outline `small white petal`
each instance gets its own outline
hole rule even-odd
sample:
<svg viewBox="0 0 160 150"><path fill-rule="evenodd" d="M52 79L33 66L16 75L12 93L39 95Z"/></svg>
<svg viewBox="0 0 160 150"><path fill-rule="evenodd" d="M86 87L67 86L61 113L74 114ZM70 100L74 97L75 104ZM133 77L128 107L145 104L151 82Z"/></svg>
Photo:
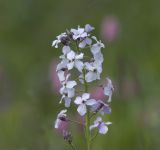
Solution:
<svg viewBox="0 0 160 150"><path fill-rule="evenodd" d="M112 122L107 122L104 124L108 125L112 124Z"/></svg>
<svg viewBox="0 0 160 150"><path fill-rule="evenodd" d="M72 60L74 59L76 54L75 53L74 51L70 51L67 55L67 59Z"/></svg>
<svg viewBox="0 0 160 150"><path fill-rule="evenodd" d="M93 72L88 72L85 77L87 82L91 82L97 79L97 74Z"/></svg>
<svg viewBox="0 0 160 150"><path fill-rule="evenodd" d="M74 102L74 103L78 105L82 104L82 100L83 101L81 97L79 95L78 98L77 96Z"/></svg>
<svg viewBox="0 0 160 150"><path fill-rule="evenodd" d="M65 80L65 76L64 73L65 75L64 71L61 71L61 70L57 72L58 76L58 77L61 82Z"/></svg>
<svg viewBox="0 0 160 150"><path fill-rule="evenodd" d="M66 88L72 88L76 85L77 85L76 81L68 81L66 84Z"/></svg>
<svg viewBox="0 0 160 150"><path fill-rule="evenodd" d="M84 65L82 61L76 60L75 62L75 66L78 70L78 71L82 72L82 71L84 67Z"/></svg>
<svg viewBox="0 0 160 150"><path fill-rule="evenodd" d="M64 53L65 55L71 51L70 47L68 46L64 46L62 50L63 51L63 55Z"/></svg>
<svg viewBox="0 0 160 150"><path fill-rule="evenodd" d="M69 70L73 69L74 65L74 62L70 62L72 63L68 63L67 66L68 70Z"/></svg>
<svg viewBox="0 0 160 150"><path fill-rule="evenodd" d="M70 98L71 98L75 96L75 89L73 88L69 89L67 89L69 99Z"/></svg>
<svg viewBox="0 0 160 150"><path fill-rule="evenodd" d="M82 99L85 100L89 99L90 98L90 94L89 93L85 93L82 95Z"/></svg>
<svg viewBox="0 0 160 150"><path fill-rule="evenodd" d="M60 125L61 121L58 119L56 119L55 124L55 128L58 129Z"/></svg>
<svg viewBox="0 0 160 150"><path fill-rule="evenodd" d="M78 111L81 116L84 116L86 113L86 105L84 104L80 104L78 107L77 111Z"/></svg>
<svg viewBox="0 0 160 150"><path fill-rule="evenodd" d="M83 41L79 43L79 47L82 48L84 48L86 45L86 41L84 39Z"/></svg>
<svg viewBox="0 0 160 150"><path fill-rule="evenodd" d="M90 126L90 130L94 129L94 128L98 127L99 124L95 124Z"/></svg>
<svg viewBox="0 0 160 150"><path fill-rule="evenodd" d="M83 59L84 53L80 53L80 54L75 56L75 59Z"/></svg>

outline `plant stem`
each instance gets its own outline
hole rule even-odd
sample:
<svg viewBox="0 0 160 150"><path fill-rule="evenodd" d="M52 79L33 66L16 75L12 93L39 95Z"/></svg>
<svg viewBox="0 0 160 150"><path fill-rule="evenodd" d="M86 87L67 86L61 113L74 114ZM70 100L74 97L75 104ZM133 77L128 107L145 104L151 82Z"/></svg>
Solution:
<svg viewBox="0 0 160 150"><path fill-rule="evenodd" d="M89 116L90 116L88 109L87 112L85 116L85 134L86 132L85 136L86 134L87 149L87 150L91 150L90 137L90 132L89 128L90 124L90 120ZM85 69L83 69L83 73L84 83L84 90L87 94L88 90L88 85L85 79L85 75L86 73Z"/></svg>

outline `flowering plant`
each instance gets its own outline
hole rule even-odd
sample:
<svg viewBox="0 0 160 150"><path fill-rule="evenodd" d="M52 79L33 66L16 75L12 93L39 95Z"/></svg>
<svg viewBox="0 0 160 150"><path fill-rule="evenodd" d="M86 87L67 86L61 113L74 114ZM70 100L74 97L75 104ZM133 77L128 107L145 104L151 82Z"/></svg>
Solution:
<svg viewBox="0 0 160 150"><path fill-rule="evenodd" d="M108 126L112 122L104 122L101 117L97 117L92 125L91 123L92 119L98 115L98 114L102 115L111 113L111 109L109 105L111 101L112 93L114 89L111 81L107 76L106 80L106 84L100 86L103 90L105 96L106 94L106 101L94 99L91 96L89 92L89 86L93 81L100 80L100 76L102 72L102 64L104 60L103 55L101 51L102 48L105 48L104 44L100 41L94 36L93 37L92 32L95 28L88 24L83 28L79 27L76 29L67 30L63 33L57 36L57 39L53 41L52 46L56 48L62 45L62 55L60 56L61 62L57 66L56 71L62 86L60 89L61 99L59 103L64 103L65 108L69 108L71 106L71 102L74 102L75 106L79 115L85 118L84 124L77 121L71 120L67 115L67 109L61 110L56 119L55 124L55 128L58 129L63 122L74 122L82 125L84 128L86 143L87 150L91 150L91 143L94 138L99 134L106 134L108 130ZM70 145L74 150L75 148L72 142L72 137L70 132L64 129L63 134L64 138ZM96 135L93 135L92 130L97 129ZM87 57L86 53L89 51L91 52ZM76 71L73 75L73 70L78 70ZM78 78L75 79L75 76L78 76ZM80 91L77 91L79 87Z"/></svg>

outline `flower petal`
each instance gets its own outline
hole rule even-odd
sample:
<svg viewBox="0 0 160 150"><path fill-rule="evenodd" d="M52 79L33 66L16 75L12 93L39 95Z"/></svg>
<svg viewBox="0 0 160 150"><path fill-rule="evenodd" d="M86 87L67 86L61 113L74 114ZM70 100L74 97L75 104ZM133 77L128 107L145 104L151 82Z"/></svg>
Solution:
<svg viewBox="0 0 160 150"><path fill-rule="evenodd" d="M108 127L103 123L101 123L99 127L99 133L102 134L106 134L108 130Z"/></svg>
<svg viewBox="0 0 160 150"><path fill-rule="evenodd" d="M89 106L96 104L97 101L93 99L88 100L86 101L86 105L90 105Z"/></svg>
<svg viewBox="0 0 160 150"><path fill-rule="evenodd" d="M76 85L77 85L76 81L68 81L66 84L66 88L72 88Z"/></svg>
<svg viewBox="0 0 160 150"><path fill-rule="evenodd" d="M77 110L81 116L84 116L86 113L86 105L84 104L80 104L82 105L79 105Z"/></svg>
<svg viewBox="0 0 160 150"><path fill-rule="evenodd" d="M75 66L78 70L78 71L82 72L82 70L84 67L84 65L82 61L76 60L75 62Z"/></svg>
<svg viewBox="0 0 160 150"><path fill-rule="evenodd" d="M78 105L82 104L82 100L83 101L81 97L79 95L78 98L77 96L74 102L74 103Z"/></svg>
<svg viewBox="0 0 160 150"><path fill-rule="evenodd" d="M90 98L90 94L89 93L85 93L82 95L82 99L85 100L89 99Z"/></svg>

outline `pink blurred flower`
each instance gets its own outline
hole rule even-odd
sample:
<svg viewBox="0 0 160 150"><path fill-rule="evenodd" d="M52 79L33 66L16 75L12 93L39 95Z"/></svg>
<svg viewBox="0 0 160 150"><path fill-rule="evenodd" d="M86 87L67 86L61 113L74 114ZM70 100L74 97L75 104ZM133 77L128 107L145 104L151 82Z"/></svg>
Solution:
<svg viewBox="0 0 160 150"><path fill-rule="evenodd" d="M113 42L117 37L119 33L119 22L117 18L113 16L108 16L110 17L107 17L103 20L101 28L101 32L102 36L104 39L105 40L108 42Z"/></svg>
<svg viewBox="0 0 160 150"><path fill-rule="evenodd" d="M61 84L58 77L56 70L57 64L60 63L56 60L53 60L51 63L50 68L50 72L49 72L51 84L53 89L55 92L55 93L59 93L59 90L61 86Z"/></svg>
<svg viewBox="0 0 160 150"><path fill-rule="evenodd" d="M105 97L104 93L103 88L99 86L99 87L94 88L91 92L91 97L97 100L103 100Z"/></svg>

